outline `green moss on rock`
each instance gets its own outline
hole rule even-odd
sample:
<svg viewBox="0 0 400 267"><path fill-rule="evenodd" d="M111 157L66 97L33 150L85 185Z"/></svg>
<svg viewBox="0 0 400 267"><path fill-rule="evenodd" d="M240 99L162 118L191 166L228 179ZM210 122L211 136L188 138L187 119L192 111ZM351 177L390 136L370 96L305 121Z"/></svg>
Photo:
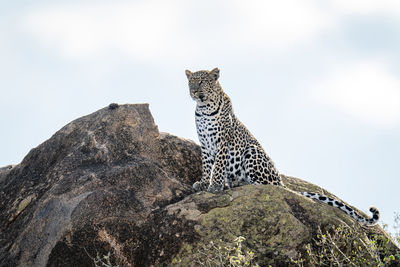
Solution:
<svg viewBox="0 0 400 267"><path fill-rule="evenodd" d="M206 206L208 201L212 202L213 208L204 213L198 221L199 226L194 228L200 238L192 243L184 243L181 249L171 263L175 266L195 266L194 261L205 261L208 253L220 253L215 247L223 247L231 244L236 237L243 236L245 240L242 245L244 251L254 252L256 262L261 266L288 266L293 264L292 259L299 259L305 254L305 245L312 242L317 233L317 228L326 229L332 225L347 225L361 232L361 226L340 210L322 203L316 202L283 188L269 185L248 185L225 191L219 194L200 193L195 197L201 200L201 205ZM315 191L320 188L304 182L302 189L309 190L308 186ZM224 205L214 205L220 201ZM213 249L209 244L213 244Z"/></svg>

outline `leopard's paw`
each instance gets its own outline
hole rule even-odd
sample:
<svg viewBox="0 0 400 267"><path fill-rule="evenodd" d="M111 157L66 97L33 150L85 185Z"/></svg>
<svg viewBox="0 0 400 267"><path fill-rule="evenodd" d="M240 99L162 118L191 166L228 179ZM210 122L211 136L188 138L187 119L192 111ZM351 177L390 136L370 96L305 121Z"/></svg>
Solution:
<svg viewBox="0 0 400 267"><path fill-rule="evenodd" d="M206 189L207 188L205 184L200 181L198 181L194 183L193 186L192 186L195 191L202 191Z"/></svg>
<svg viewBox="0 0 400 267"><path fill-rule="evenodd" d="M223 191L224 187L223 183L222 185L216 184L210 184L208 187L207 191L213 193L215 193Z"/></svg>

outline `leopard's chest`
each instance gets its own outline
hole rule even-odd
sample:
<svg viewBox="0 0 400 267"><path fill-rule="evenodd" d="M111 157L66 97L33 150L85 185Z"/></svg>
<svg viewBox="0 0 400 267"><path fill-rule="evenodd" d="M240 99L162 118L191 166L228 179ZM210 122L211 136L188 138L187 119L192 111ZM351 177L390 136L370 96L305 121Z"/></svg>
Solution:
<svg viewBox="0 0 400 267"><path fill-rule="evenodd" d="M218 118L208 118L205 116L196 117L196 123L197 131L201 145L206 148L211 155L215 155L217 153L219 146L221 142L221 137L222 133L221 132L223 129L217 119Z"/></svg>

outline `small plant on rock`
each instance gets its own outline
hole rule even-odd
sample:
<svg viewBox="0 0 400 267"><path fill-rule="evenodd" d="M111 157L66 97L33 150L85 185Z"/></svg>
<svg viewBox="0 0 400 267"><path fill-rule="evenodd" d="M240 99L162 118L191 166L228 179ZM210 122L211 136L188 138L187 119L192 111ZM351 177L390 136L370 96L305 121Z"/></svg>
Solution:
<svg viewBox="0 0 400 267"><path fill-rule="evenodd" d="M206 246L204 246L199 250L196 262L199 266L220 266L239 267L246 266L253 267L260 266L254 262L255 256L254 252L247 250L243 248L242 244L245 239L242 235L233 240L234 245L228 244L223 245L222 239L216 243L212 241Z"/></svg>
<svg viewBox="0 0 400 267"><path fill-rule="evenodd" d="M389 266L392 264L400 262L400 255L390 246L389 239L379 236L373 236L369 237L363 233L358 232L351 228L342 226L343 227L332 227L326 231L322 231L318 226L317 234L312 243L305 246L307 255L299 259L291 261L298 266L303 266L307 261L307 265L316 266Z"/></svg>
<svg viewBox="0 0 400 267"><path fill-rule="evenodd" d="M85 250L87 254L93 261L95 265L95 267L120 267L120 265L116 264L115 266L112 262L112 256L111 252L108 252L107 255L102 255L101 257L97 251L97 253L96 257L93 257Z"/></svg>

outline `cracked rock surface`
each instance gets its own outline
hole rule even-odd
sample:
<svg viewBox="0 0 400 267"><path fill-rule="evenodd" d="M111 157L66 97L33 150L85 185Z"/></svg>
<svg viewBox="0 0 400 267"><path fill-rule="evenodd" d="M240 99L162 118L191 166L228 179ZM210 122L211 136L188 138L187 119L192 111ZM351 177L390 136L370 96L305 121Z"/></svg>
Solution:
<svg viewBox="0 0 400 267"><path fill-rule="evenodd" d="M197 257L204 247L217 240L227 244L239 236L246 237L243 246L255 252L260 266L288 266L291 257L296 258L305 246L315 236L317 225L322 227L334 224L346 224L362 231L384 234L379 226L363 229L354 221L338 209L311 201L285 189L272 186L247 185L215 194L204 192L194 193L190 185L201 178L201 163L200 148L194 142L165 133L159 133L147 104L113 105L73 121L54 134L51 138L29 152L20 164L7 166L0 169L0 266L94 266L94 258L110 253L112 262L121 266L196 266ZM331 195L319 187L299 179L283 176L286 186L297 191L310 191Z"/></svg>
<svg viewBox="0 0 400 267"><path fill-rule="evenodd" d="M192 192L190 184L201 175L199 147L193 142L164 133L160 134L151 114L147 104L121 105L112 109L106 108L71 122L56 133L48 140L30 151L19 165L5 167L0 169L0 232L0 266L91 266L94 262L88 255L95 257L97 252L102 253L118 248L120 258L133 264L137 262L151 263L151 251L135 248L143 241L137 238L149 238L143 229L144 225L148 225L153 213L167 205L178 201Z"/></svg>

